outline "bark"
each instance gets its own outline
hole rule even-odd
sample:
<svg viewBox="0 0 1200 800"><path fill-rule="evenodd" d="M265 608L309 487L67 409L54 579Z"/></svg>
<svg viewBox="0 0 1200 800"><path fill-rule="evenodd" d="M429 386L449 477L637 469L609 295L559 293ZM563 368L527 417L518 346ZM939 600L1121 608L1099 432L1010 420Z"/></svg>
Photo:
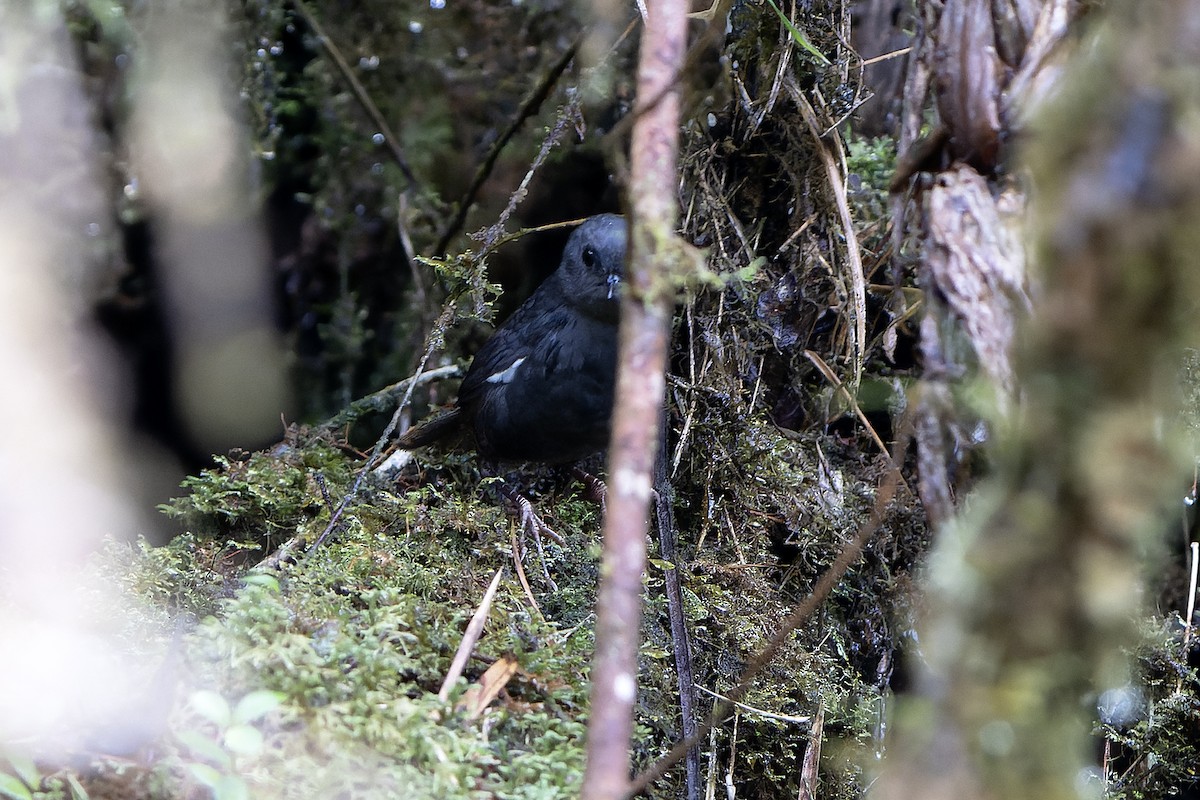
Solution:
<svg viewBox="0 0 1200 800"><path fill-rule="evenodd" d="M924 714L905 717L889 755L896 770L881 797L1076 798L1090 769L1098 782L1088 698L1129 681L1125 649L1135 641L1134 620L1142 604L1141 560L1165 527L1164 512L1189 474L1178 445L1174 352L1195 339L1194 298L1200 290L1200 261L1195 222L1200 210L1200 144L1187 123L1200 110L1200 90L1194 80L1178 80L1200 68L1200 1L1179 0L1159 4L1113 3L1095 41L1082 47L1053 104L1035 118L1027 159L1037 199L1029 236L1043 274L1015 373L1022 400L1020 411L1004 419L993 447L996 474L942 539L931 561L931 609L920 639L930 670L921 681Z"/></svg>
<svg viewBox="0 0 1200 800"><path fill-rule="evenodd" d="M618 375L609 462L610 478L604 532L604 550L597 611L596 643L588 734L587 761L581 796L589 800L623 797L628 792L641 608L642 575L646 558L646 538L654 459L665 389L665 373L673 299L669 268L681 252L674 234L679 209L676 191L679 126L679 99L676 81L686 48L687 4L681 0L660 0L649 5L638 67L636 118L632 135L630 196L632 213L629 284L623 298Z"/></svg>
<svg viewBox="0 0 1200 800"><path fill-rule="evenodd" d="M1064 35L1067 10L1064 0L1017 0L988 4L949 0L937 12L933 3L923 5L921 34L910 74L901 162L931 171L911 183L918 204L921 248L926 255L918 271L929 311L920 331L926 371L919 407L918 444L921 451L920 493L931 522L937 525L953 516L960 482L971 477L957 462L979 443L978 409L955 409L953 384L971 372L982 372L989 396L986 404L1004 410L1017 399L1012 363L1015 328L1029 305L1024 248L1018 229L1026 201L1020 185L1002 164L1012 156L1004 148L1020 134L1019 113L1040 85L1047 51ZM930 85L939 117L935 133L919 141L915 139Z"/></svg>

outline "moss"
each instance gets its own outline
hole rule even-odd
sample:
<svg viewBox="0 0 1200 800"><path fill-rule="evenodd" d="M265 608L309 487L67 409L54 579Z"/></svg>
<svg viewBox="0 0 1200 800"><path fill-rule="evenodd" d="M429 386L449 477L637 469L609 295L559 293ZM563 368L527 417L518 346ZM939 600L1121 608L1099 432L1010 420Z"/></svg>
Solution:
<svg viewBox="0 0 1200 800"><path fill-rule="evenodd" d="M245 547L279 545L287 525L310 540L329 520L313 476L320 473L335 499L350 485L355 461L327 439L297 435L285 447L235 460L186 481L189 494L169 504L170 513L207 531L183 535L164 548L115 548L109 566L133 592L157 604L206 616L184 639L191 697L200 690L215 692L232 706L253 690L278 692L282 703L256 724L266 743L254 758L239 757L225 768L259 797L310 797L337 788L349 797L382 797L400 789L411 797L553 797L573 794L582 769L599 524L598 507L553 480L538 499L540 511L566 539L565 547L546 542L547 568L560 588L548 592L533 548L524 561L546 623L511 574L511 519L475 485L477 474L461 456L430 454L422 466L387 484L369 478L362 496L348 507L340 530L317 550L270 573L251 568L251 560L236 557ZM869 497L854 483L823 480L810 445L753 423L745 427L734 459L719 464L714 481L736 466L740 486L755 492L714 492L708 506L751 518L746 527L705 526L686 505L689 559L680 564L701 685L719 694L734 684L742 667L791 612L790 593L803 594L837 551L836 541L863 515ZM794 790L806 741L805 718L822 703L832 742L825 778L833 797L852 797L861 779L854 755L871 741L881 698L874 673L861 669L863 641L847 639L847 617L859 614L851 598L886 591L886 575L866 567L854 575L825 613L800 629L747 697L735 731L727 724L716 735L717 754L734 758L739 785ZM661 585L663 564L652 562L641 662L637 760L644 764L663 753L679 734L675 676ZM462 632L495 569L509 570L456 697L500 657L514 657L521 666L496 703L476 720L435 699ZM218 758L195 745L198 737L221 742L211 723L185 703L176 712L158 767L179 786ZM775 551L793 552L792 567L781 571ZM676 773L657 789L665 797L678 789Z"/></svg>
<svg viewBox="0 0 1200 800"><path fill-rule="evenodd" d="M227 769L257 797L396 797L556 797L575 792L582 769L590 629L543 622L511 576L502 583L484 635L455 697L499 657L514 657L521 666L497 704L475 720L435 697L467 622L494 571L510 563L508 515L466 486L426 485L408 489L378 484L348 510L345 527L318 550L272 575L247 570L250 564L230 565L218 576L206 563L217 533L182 536L163 548L117 548L110 569L125 568L127 585L150 600L195 609L206 604L181 599L181 586L222 586L225 596L208 595L209 614L184 639L192 697L200 690L217 693L232 705L253 690L277 691L282 702L256 725L266 743L255 756L222 761L204 741L222 744L210 721L187 704L177 710L160 765L185 785L206 767ZM216 523L239 536L258 529L281 533L284 520L309 533L323 525L329 512L299 501L317 469L329 476L330 491L343 492L353 462L322 440L294 441L285 451L229 461L186 482L191 494L170 504L171 513L205 525ZM594 552L582 540L594 534L596 514L591 504L569 496L552 506L554 521L580 555L549 545L548 567L565 590L552 597L564 617L584 618L594 598Z"/></svg>
<svg viewBox="0 0 1200 800"><path fill-rule="evenodd" d="M329 442L316 437L299 446L300 432L292 431L289 440L270 452L243 454L239 457L215 456L217 467L187 478L182 484L187 494L160 507L161 511L201 536L228 538L253 546L269 546L283 538L307 531L320 511L335 497L339 497L350 487L353 465Z"/></svg>
<svg viewBox="0 0 1200 800"><path fill-rule="evenodd" d="M1193 636L1188 647L1184 648L1181 620L1175 618L1162 625L1144 624L1144 641L1131 655L1135 668L1133 678L1127 686L1116 688L1098 700L1102 719L1095 733L1106 741L1104 763L1110 777L1109 796L1117 800L1137 800L1183 794L1200 788L1200 694L1200 650Z"/></svg>

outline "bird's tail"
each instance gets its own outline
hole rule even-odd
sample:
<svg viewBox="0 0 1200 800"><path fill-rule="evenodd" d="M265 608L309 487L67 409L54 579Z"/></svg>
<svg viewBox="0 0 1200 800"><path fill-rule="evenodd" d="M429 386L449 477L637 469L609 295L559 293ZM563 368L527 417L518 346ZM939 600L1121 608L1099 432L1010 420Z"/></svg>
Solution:
<svg viewBox="0 0 1200 800"><path fill-rule="evenodd" d="M463 424L462 412L460 408L454 407L427 417L406 431L397 438L398 447L408 450L432 444L459 432Z"/></svg>

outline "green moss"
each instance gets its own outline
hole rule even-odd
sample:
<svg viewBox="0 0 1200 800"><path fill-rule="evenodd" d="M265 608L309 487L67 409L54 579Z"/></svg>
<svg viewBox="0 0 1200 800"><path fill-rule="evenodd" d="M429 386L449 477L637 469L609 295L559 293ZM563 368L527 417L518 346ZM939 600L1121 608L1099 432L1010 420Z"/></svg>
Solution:
<svg viewBox="0 0 1200 800"><path fill-rule="evenodd" d="M213 551L231 552L214 537L220 528L243 537L252 532L312 531L324 525L329 511L304 499L318 470L336 499L347 485L354 463L323 441L296 442L276 455L260 454L222 465L186 482L191 494L170 504L170 513L210 527L208 535L180 537L164 548L114 548L109 569L124 572L126 585L150 601L210 612L183 640L193 686L225 698L230 708L251 691L270 690L281 698L279 705L254 724L265 742L252 756L223 756L223 739L209 718L186 703L176 714L161 765L178 782L239 780L254 797L483 797L559 797L575 793L581 773L591 630L540 621L514 577L504 580L474 658L454 696L476 681L489 663L508 655L521 665L501 699L476 720L436 696L467 622L496 568L508 569L509 519L503 510L475 495L470 485L374 486L347 513L346 525L326 545L271 575L230 564L219 574L209 566ZM596 513L589 503L567 495L547 514L579 554L550 544L547 566L565 591L543 597L566 617L584 618L594 599L594 550L585 543L595 532ZM184 590L187 586L212 588L200 603ZM535 556L529 555L526 567L536 583Z"/></svg>
<svg viewBox="0 0 1200 800"><path fill-rule="evenodd" d="M1175 795L1200 785L1200 671L1195 667L1197 649L1194 636L1191 643L1191 664L1182 644L1182 626L1178 617L1154 628L1144 625L1145 640L1132 655L1136 669L1131 684L1118 690L1120 705L1108 704L1108 720L1097 725L1096 733L1107 741L1106 764L1111 777L1108 796L1116 800L1137 800ZM1099 705L1106 706L1105 697Z"/></svg>
<svg viewBox="0 0 1200 800"><path fill-rule="evenodd" d="M198 535L216 537L229 537L252 544L267 544L309 529L314 519L331 500L347 490L352 480L353 463L329 442L315 438L300 444L300 435L293 431L289 440L271 451L249 454L237 459L225 456L216 456L217 467L187 478L182 485L187 494L159 507L164 514L179 521Z"/></svg>

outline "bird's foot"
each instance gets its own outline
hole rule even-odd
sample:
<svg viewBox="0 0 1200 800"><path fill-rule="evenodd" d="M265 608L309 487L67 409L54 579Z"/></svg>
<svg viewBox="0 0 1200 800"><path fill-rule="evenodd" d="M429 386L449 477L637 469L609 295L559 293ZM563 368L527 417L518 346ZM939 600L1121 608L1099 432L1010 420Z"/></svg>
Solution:
<svg viewBox="0 0 1200 800"><path fill-rule="evenodd" d="M549 588L553 591L557 591L558 587L550 575L548 569L546 556L541 535L544 532L560 546L565 544L563 538L556 532L537 514L531 502L525 496L519 496L518 505L520 519L523 532L527 531L531 533L537 550L544 580Z"/></svg>
<svg viewBox="0 0 1200 800"><path fill-rule="evenodd" d="M557 591L558 587L551 577L547 567L547 560L542 539L543 533L560 546L565 546L565 540L542 519L528 498L505 484L501 484L501 491L516 510L521 532L519 539L519 552L514 553L514 558L524 560L526 535L531 535L538 553L544 579L552 591Z"/></svg>
<svg viewBox="0 0 1200 800"><path fill-rule="evenodd" d="M607 488L605 482L596 476L578 466L571 467L571 474L584 486L584 497L600 505L602 513L606 513L606 502Z"/></svg>
<svg viewBox="0 0 1200 800"><path fill-rule="evenodd" d="M565 546L565 540L545 522L535 510L531 501L519 493L515 501L520 521L523 529L533 534L539 543L539 550L541 549L540 536L543 532L558 545Z"/></svg>

